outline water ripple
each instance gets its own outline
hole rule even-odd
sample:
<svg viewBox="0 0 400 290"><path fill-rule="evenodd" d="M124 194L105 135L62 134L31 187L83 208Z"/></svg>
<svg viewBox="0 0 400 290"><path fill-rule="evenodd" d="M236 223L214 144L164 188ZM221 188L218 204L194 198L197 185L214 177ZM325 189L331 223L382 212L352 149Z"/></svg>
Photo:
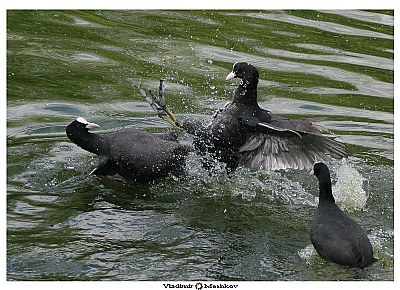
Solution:
<svg viewBox="0 0 400 290"><path fill-rule="evenodd" d="M372 77L359 73L353 72L339 68L303 63L300 65L296 62L267 57L263 57L241 52L237 52L219 47L201 45L197 45L196 50L201 58L208 58L211 53L214 57L227 62L234 63L238 61L248 61L260 68L267 70L307 74L311 74L333 80L351 84L357 89L355 90L340 89L340 93L366 95L387 98L393 98L393 84L377 80ZM318 94L323 92L320 87L309 88L299 87L294 89L303 92Z"/></svg>
<svg viewBox="0 0 400 290"><path fill-rule="evenodd" d="M318 54L293 52L286 50L282 50L263 47L259 47L255 46L254 48L259 51L267 55L289 58L309 60L315 60L332 62L337 63L342 63L366 66L383 69L394 70L394 64L393 60L387 58L370 55L361 54L343 50L332 48L327 46L312 44L303 43L294 44L292 45L299 47L326 53L328 53L323 55Z"/></svg>
<svg viewBox="0 0 400 290"><path fill-rule="evenodd" d="M321 30L335 33L343 35L350 35L366 37L373 37L387 39L394 39L394 36L372 31L363 29L360 29L332 22L319 21L308 19L286 14L287 13L278 13L246 13L240 14L252 18L257 18L266 20L270 20L288 23L295 25L300 25L310 27ZM228 15L234 16L238 14L231 13L226 13Z"/></svg>
<svg viewBox="0 0 400 290"><path fill-rule="evenodd" d="M341 10L332 10L326 9L328 10L323 10L320 12L326 13L340 15L345 17L377 24L381 24L390 26L394 26L394 17L390 15L386 15L384 14L365 11L357 10L349 10L345 9Z"/></svg>
<svg viewBox="0 0 400 290"><path fill-rule="evenodd" d="M293 114L294 111L296 114L309 115L339 116L355 116L373 120L382 121L393 124L394 120L394 115L390 113L384 112L375 111L371 111L363 109L351 108L341 106L322 104L313 102L298 100L275 97L264 102L259 102L261 107L269 110L275 114Z"/></svg>
<svg viewBox="0 0 400 290"><path fill-rule="evenodd" d="M348 10L312 12L308 11L175 11L169 10L40 11L8 10L7 17L7 178L7 280L79 280L292 280L393 280L393 269L394 161L393 96L393 16L367 11ZM380 262L367 269L353 271L322 260L310 249L308 231L317 203L318 182L305 171L251 172L242 168L228 175L223 164L217 165L214 173L206 171L199 156L190 153L187 162L187 176L176 179L166 178L148 185L124 184L88 174L98 164L98 158L73 144L65 134L65 126L79 115L102 126L96 133L104 133L130 126L155 131L170 129L170 125L158 118L136 89L140 82L149 88L158 88L159 77L166 77L166 96L169 104L180 112L177 118L211 119L212 111L231 99L238 80L226 82L225 77L235 61L251 61L261 72L259 105L277 114L301 117L318 116L317 124L337 133L350 152L350 165L344 168L339 160L330 163L336 193L343 194L337 200L368 232ZM183 133L180 142L191 142L193 138ZM347 107L341 100L347 101L356 108Z"/></svg>

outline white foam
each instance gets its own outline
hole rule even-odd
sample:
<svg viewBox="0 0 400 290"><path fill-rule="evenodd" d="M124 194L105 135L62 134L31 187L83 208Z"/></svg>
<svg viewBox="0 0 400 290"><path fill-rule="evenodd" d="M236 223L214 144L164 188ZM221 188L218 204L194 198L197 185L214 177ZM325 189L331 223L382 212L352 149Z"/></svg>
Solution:
<svg viewBox="0 0 400 290"><path fill-rule="evenodd" d="M313 256L317 255L317 253L312 245L311 244L302 249L297 252L301 259L305 260L305 261L309 266L312 262L312 260Z"/></svg>
<svg viewBox="0 0 400 290"><path fill-rule="evenodd" d="M365 179L359 172L359 171L350 164L343 158L342 163L336 170L337 179L336 183L332 186L333 195L338 206L343 209L349 211L356 211L365 209L368 196L363 187L363 183Z"/></svg>

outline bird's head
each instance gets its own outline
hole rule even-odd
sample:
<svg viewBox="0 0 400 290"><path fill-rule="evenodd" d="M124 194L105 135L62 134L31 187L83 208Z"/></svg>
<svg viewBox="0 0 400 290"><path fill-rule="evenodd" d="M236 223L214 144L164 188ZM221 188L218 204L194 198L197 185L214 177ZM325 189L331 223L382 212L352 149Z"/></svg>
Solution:
<svg viewBox="0 0 400 290"><path fill-rule="evenodd" d="M246 62L236 62L233 66L233 68L231 72L227 75L226 80L229 80L233 78L239 78L244 82L242 83L251 82L258 82L259 74L258 70L252 65Z"/></svg>

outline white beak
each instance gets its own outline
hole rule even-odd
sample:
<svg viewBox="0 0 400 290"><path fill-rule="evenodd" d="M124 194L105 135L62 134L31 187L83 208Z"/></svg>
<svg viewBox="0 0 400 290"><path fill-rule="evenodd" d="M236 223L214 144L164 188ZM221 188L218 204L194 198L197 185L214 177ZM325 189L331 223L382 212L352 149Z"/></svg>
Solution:
<svg viewBox="0 0 400 290"><path fill-rule="evenodd" d="M86 128L90 129L91 128L98 128L101 126L95 123L90 123L90 122L86 124Z"/></svg>
<svg viewBox="0 0 400 290"><path fill-rule="evenodd" d="M226 76L226 80L229 80L235 77L235 73L233 71L231 72Z"/></svg>
<svg viewBox="0 0 400 290"><path fill-rule="evenodd" d="M310 170L309 175L314 175L314 170L312 168L311 171Z"/></svg>
<svg viewBox="0 0 400 290"><path fill-rule="evenodd" d="M91 123L87 121L87 120L82 117L78 117L76 120L81 123L86 125L85 127L89 129L92 128L97 128L101 127L99 125L95 123Z"/></svg>

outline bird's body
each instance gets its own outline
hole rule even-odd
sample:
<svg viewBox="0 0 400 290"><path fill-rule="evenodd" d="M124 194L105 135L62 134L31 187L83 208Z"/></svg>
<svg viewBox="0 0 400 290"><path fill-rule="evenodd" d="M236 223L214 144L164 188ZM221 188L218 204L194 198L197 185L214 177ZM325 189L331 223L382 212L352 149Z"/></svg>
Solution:
<svg viewBox="0 0 400 290"><path fill-rule="evenodd" d="M318 208L313 222L310 229L310 238L313 245L320 256L325 259L345 266L364 268L377 260L373 256L373 250L370 242L367 236L358 223L346 215L336 204L332 194L329 170L325 164L321 163L316 163L313 170L319 181L319 187L320 191Z"/></svg>
<svg viewBox="0 0 400 290"><path fill-rule="evenodd" d="M96 134L88 132L88 128L92 128L88 122L82 118L78 118L69 125L66 130L68 136L72 141L83 149L95 154L99 155L99 163L93 174L119 178L128 182L133 182L146 183L159 178L169 175L170 173L178 175L182 171L185 164L185 157L190 150L189 146L179 144L176 140L177 134L174 132L163 134L152 134L138 130L134 128L125 128L109 134Z"/></svg>
<svg viewBox="0 0 400 290"><path fill-rule="evenodd" d="M252 122L256 123L264 121L268 122L271 118L267 111L260 108L258 104L255 106L233 101L225 106L215 117L212 122L210 128L214 149L218 156L219 161L226 163L229 167L233 169L237 167L241 156L240 149L253 134L258 133L255 127L247 125L245 124Z"/></svg>
<svg viewBox="0 0 400 290"><path fill-rule="evenodd" d="M209 126L204 126L183 121L182 127L189 133L197 136L196 144L199 151L206 151L213 154L216 159L227 164L228 169L232 170L240 165L248 168L253 171L264 169L270 170L292 168L296 169L311 168L316 157L323 160L329 160L329 156L340 159L347 156L344 145L330 137L326 137L320 134L322 130L307 119L289 119L273 115L267 110L260 108L257 101L257 89L259 74L255 67L247 63L235 63L232 71L226 78L230 79L236 77L241 79L232 101L219 110Z"/></svg>

